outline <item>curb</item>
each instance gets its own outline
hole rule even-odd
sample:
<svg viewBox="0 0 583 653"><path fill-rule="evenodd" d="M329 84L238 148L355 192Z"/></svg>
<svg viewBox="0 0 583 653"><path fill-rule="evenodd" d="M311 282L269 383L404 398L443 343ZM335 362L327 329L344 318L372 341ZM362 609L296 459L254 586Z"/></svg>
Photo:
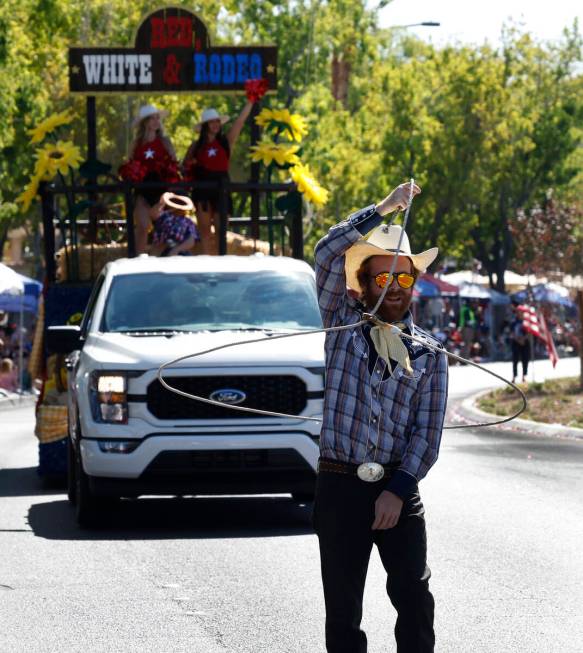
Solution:
<svg viewBox="0 0 583 653"><path fill-rule="evenodd" d="M31 406L35 406L38 398L36 394L28 394L22 395L14 394L7 397L0 397L0 413L8 410L24 408Z"/></svg>
<svg viewBox="0 0 583 653"><path fill-rule="evenodd" d="M570 427L559 424L548 424L517 418L510 422L492 427L498 431L517 433L547 437L563 438L583 440L583 428ZM452 411L453 420L470 424L475 422L496 419L504 419L504 416L500 416L483 411L475 405L479 398L490 393L493 389L488 389L467 397L459 402Z"/></svg>

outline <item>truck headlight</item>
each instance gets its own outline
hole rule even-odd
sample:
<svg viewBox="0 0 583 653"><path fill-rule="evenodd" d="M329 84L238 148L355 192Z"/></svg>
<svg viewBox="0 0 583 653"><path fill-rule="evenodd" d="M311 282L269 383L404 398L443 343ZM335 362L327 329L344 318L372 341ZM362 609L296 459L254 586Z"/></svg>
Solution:
<svg viewBox="0 0 583 653"><path fill-rule="evenodd" d="M91 385L91 402L95 421L105 423L127 423L128 419L127 392L127 376L117 373L97 372L93 374Z"/></svg>

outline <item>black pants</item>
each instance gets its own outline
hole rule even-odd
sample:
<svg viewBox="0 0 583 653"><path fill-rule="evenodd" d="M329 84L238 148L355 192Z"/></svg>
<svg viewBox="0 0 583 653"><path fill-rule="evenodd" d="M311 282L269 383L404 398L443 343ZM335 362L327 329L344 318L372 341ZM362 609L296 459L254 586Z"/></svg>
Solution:
<svg viewBox="0 0 583 653"><path fill-rule="evenodd" d="M528 365L530 358L530 345L528 341L521 345L517 342L513 340L512 346L513 380L518 374L518 365L520 361L522 364L522 373L523 377L527 377Z"/></svg>
<svg viewBox="0 0 583 653"><path fill-rule="evenodd" d="M398 653L430 653L434 651L434 601L428 586L430 571L426 563L426 537L424 511L418 492L411 496L404 504L399 521L393 529L372 531L375 500L384 488L387 479L374 483L363 482L355 476L320 471L318 476L314 514L314 527L319 538L321 565L326 611L326 645L328 653L365 653L367 649L366 634L360 629L364 588L368 565L373 543L377 545L382 562L388 576L386 587L388 595L397 612L395 631Z"/></svg>

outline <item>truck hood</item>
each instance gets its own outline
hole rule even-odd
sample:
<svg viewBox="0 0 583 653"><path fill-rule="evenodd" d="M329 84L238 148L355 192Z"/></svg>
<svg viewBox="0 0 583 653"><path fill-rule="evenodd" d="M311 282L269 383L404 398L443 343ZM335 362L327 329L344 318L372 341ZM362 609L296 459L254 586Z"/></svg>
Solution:
<svg viewBox="0 0 583 653"><path fill-rule="evenodd" d="M133 336L117 333L90 334L83 348L83 354L92 358L97 366L106 368L112 366L119 369L152 369L181 356L199 352L229 344L247 342L237 346L233 346L179 362L172 366L184 368L218 366L230 367L237 366L292 366L315 367L324 365L324 344L325 334L321 333L300 335L281 339L273 338L280 332L219 331L181 334L170 336Z"/></svg>

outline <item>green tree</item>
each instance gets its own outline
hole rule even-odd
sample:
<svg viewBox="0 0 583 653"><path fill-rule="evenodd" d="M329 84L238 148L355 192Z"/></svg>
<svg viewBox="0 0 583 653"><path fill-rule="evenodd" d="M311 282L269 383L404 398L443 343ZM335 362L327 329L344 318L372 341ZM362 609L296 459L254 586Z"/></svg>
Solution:
<svg viewBox="0 0 583 653"><path fill-rule="evenodd" d="M203 17L214 43L276 43L279 48L279 89L263 101L266 106L287 105L305 116L311 129L302 156L331 195L330 204L310 217L305 253L309 256L315 241L333 223L352 210L381 198L389 188L413 176L424 190L415 202L409 229L414 248L437 244L443 253L463 260L481 259L493 286L503 289L504 272L512 261L512 238L508 224L519 207L527 211L542 200L547 188L554 187L557 199L578 203L582 186L583 80L573 67L580 57L581 39L575 25L558 44L540 45L527 35L508 30L502 47L433 47L400 32L377 29L377 12L363 0L264 0L229 0L221 5L207 0L177 2ZM0 8L0 233L24 219L33 227L38 218L37 206L22 218L9 208L21 190L34 163L27 130L53 112L72 107L77 117L70 128L74 140L85 149L85 99L67 94L67 48L75 44L131 46L137 26L150 8L137 0L114 5L104 0L76 3L71 0L4 0ZM117 167L125 157L132 137L131 120L140 104L150 101L170 111L165 126L181 155L194 136L193 126L209 99L201 94L157 97L117 96L98 98L98 157ZM244 135L233 155L234 178L246 178L249 164ZM213 96L212 103L220 110L235 115L241 108L242 96ZM345 86L339 89L337 75L341 67Z"/></svg>

